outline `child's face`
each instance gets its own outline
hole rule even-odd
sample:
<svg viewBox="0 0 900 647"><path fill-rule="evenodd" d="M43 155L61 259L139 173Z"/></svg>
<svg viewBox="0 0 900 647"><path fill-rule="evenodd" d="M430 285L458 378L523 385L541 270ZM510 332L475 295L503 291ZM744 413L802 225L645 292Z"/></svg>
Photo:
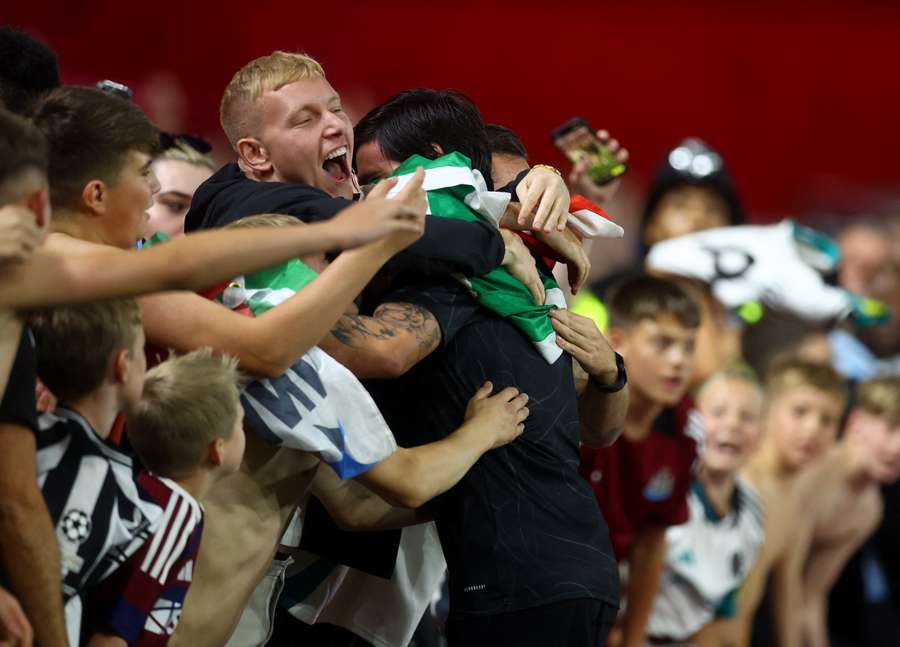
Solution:
<svg viewBox="0 0 900 647"><path fill-rule="evenodd" d="M799 469L821 455L834 444L839 427L840 419L844 404L843 398L806 385L801 385L789 388L781 394L775 396L770 406L767 419L767 431L771 436L782 464L792 470Z"/></svg>
<svg viewBox="0 0 900 647"><path fill-rule="evenodd" d="M684 327L672 314L664 313L652 319L646 317L627 329L619 328L618 333L611 336L617 351L625 358L630 384L652 401L660 404L671 405L677 404L685 395L693 369L695 354L696 329Z"/></svg>
<svg viewBox="0 0 900 647"><path fill-rule="evenodd" d="M153 197L159 190L159 184L151 167L151 159L149 155L136 151L130 151L116 181L107 187L108 193L104 221L106 243L125 249L134 247L137 240L144 235L148 217L147 210L153 205Z"/></svg>
<svg viewBox="0 0 900 647"><path fill-rule="evenodd" d="M892 483L900 478L900 423L893 423L887 417L874 415L861 409L856 409L848 422L847 433L851 441L858 443L861 454L864 458L866 470L871 478L882 483Z"/></svg>
<svg viewBox="0 0 900 647"><path fill-rule="evenodd" d="M145 338L143 326L136 326L135 339L126 359L126 371L122 385L123 389L122 393L126 411L136 405L141 399L147 368L144 350Z"/></svg>
<svg viewBox="0 0 900 647"><path fill-rule="evenodd" d="M705 387L697 402L699 410L704 414L705 428L705 439L703 462L705 468L718 473L735 473L741 468L755 449L761 434L763 400L760 388L746 380L726 377L717 379Z"/></svg>

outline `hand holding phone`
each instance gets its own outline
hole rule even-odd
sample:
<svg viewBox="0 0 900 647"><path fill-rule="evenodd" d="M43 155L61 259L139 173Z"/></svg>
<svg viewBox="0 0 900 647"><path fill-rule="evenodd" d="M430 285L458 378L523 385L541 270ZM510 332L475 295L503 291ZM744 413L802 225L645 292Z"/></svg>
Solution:
<svg viewBox="0 0 900 647"><path fill-rule="evenodd" d="M603 186L624 174L627 170L627 166L609 146L597 136L597 133L586 120L580 117L574 117L552 132L552 138L554 143L569 159L575 166L586 167L586 173L593 183L598 186Z"/></svg>

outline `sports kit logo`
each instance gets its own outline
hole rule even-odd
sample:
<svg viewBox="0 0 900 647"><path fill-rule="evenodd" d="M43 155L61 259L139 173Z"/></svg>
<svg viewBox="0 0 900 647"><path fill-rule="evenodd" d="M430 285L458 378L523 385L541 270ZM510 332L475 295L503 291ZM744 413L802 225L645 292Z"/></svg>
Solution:
<svg viewBox="0 0 900 647"><path fill-rule="evenodd" d="M60 523L60 529L64 536L70 541L74 543L80 543L87 539L90 534L92 525L90 517L86 512L76 509L71 509L65 515Z"/></svg>
<svg viewBox="0 0 900 647"><path fill-rule="evenodd" d="M668 467L663 467L652 477L643 490L643 497L650 501L659 502L668 499L672 494L674 486L674 476Z"/></svg>

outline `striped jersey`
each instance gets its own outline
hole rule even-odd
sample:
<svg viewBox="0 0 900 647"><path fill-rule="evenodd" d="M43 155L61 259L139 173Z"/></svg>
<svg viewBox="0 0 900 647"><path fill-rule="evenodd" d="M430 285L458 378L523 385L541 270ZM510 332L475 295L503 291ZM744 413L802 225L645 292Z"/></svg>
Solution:
<svg viewBox="0 0 900 647"><path fill-rule="evenodd" d="M191 582L203 524L202 508L192 496L174 481L142 471L138 478L139 484L164 511L155 533L118 569L90 594L87 615L92 632L99 631L121 637L131 646L148 647L167 644L180 619L183 602Z"/></svg>
<svg viewBox="0 0 900 647"><path fill-rule="evenodd" d="M685 641L716 617L734 617L737 593L758 557L764 540L765 524L764 514L758 494L740 477L736 482L731 511L721 518L712 507L700 482L694 480L688 497L689 519L687 523L669 528L666 535L667 552L666 566L648 628L651 637Z"/></svg>
<svg viewBox="0 0 900 647"><path fill-rule="evenodd" d="M162 508L136 481L136 469L130 457L104 442L79 413L60 406L54 413L42 415L39 421L37 464L38 481L55 527L60 551L66 620L70 644L79 644L85 590L106 578L139 549L155 530L156 523L162 514Z"/></svg>

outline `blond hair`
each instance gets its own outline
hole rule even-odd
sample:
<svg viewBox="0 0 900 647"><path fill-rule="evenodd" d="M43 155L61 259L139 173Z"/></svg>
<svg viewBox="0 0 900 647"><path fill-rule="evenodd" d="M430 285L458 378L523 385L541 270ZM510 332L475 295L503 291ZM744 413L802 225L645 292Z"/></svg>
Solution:
<svg viewBox="0 0 900 647"><path fill-rule="evenodd" d="M771 403L787 390L803 386L810 387L818 391L838 397L844 403L847 398L846 381L830 365L813 362L797 357L787 357L773 363L766 376L765 383L765 393L767 400Z"/></svg>
<svg viewBox="0 0 900 647"><path fill-rule="evenodd" d="M224 228L244 229L255 228L279 228L306 224L294 216L279 214L261 214L259 215L246 216L227 224Z"/></svg>
<svg viewBox="0 0 900 647"><path fill-rule="evenodd" d="M237 368L237 360L227 355L213 353L212 349L206 347L181 356L173 356L147 373L141 401L128 415L126 433L137 454L146 467L161 476L176 479L186 476L203 463L209 444L219 438L227 439L231 437L238 416L242 414L239 398L243 380Z"/></svg>
<svg viewBox="0 0 900 647"><path fill-rule="evenodd" d="M695 395L695 399L699 400L703 393L714 383L724 379L742 381L751 385L763 396L763 387L756 373L750 365L741 361L734 361L726 364L717 370L705 380L697 389Z"/></svg>
<svg viewBox="0 0 900 647"><path fill-rule="evenodd" d="M215 164L211 156L200 152L180 139L176 138L174 144L165 149L154 158L154 161L180 161L207 168L212 171L216 170Z"/></svg>
<svg viewBox="0 0 900 647"><path fill-rule="evenodd" d="M220 122L232 146L236 147L238 140L246 136L255 124L257 113L254 109L254 105L265 91L275 91L290 83L315 77L325 77L324 70L316 60L306 54L275 51L271 54L252 60L237 72L226 87L220 106Z"/></svg>
<svg viewBox="0 0 900 647"><path fill-rule="evenodd" d="M900 376L892 376L871 379L860 384L857 390L857 406L871 415L887 418L892 426L900 423Z"/></svg>

